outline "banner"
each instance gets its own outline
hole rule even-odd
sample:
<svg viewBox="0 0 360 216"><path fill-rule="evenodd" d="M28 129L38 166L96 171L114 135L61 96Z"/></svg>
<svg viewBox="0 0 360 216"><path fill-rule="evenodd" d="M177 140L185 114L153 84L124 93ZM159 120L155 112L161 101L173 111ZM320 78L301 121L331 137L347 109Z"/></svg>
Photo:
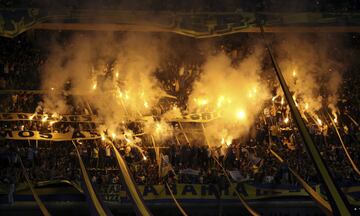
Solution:
<svg viewBox="0 0 360 216"><path fill-rule="evenodd" d="M55 116L44 114L24 113L0 113L0 121L43 121L45 118L48 122L52 121L65 122L99 122L98 118L94 115L63 115L55 117Z"/></svg>
<svg viewBox="0 0 360 216"><path fill-rule="evenodd" d="M182 118L178 118L169 120L171 122L197 122L201 123L208 122L214 120L221 117L219 113L213 113L215 112L209 113L211 112L207 112L205 113L193 113L185 115L182 116Z"/></svg>
<svg viewBox="0 0 360 216"><path fill-rule="evenodd" d="M272 198L284 196L308 196L307 192L302 189L295 190L283 189L264 188L260 188L246 184L239 184L228 187L227 189L221 191L221 199L238 199L235 190L244 195L245 199L250 200L257 199ZM176 199L217 199L215 194L220 194L218 187L215 185L182 184L177 184L176 187L172 186L172 191ZM163 185L142 185L138 187L140 192L145 200L171 199L171 195L169 190ZM119 184L111 184L106 187L103 187L100 193L104 196L106 201L115 201L126 198L126 193L124 188Z"/></svg>
<svg viewBox="0 0 360 216"><path fill-rule="evenodd" d="M39 140L58 141L79 140L93 139L97 139L101 138L100 134L96 131L76 131L64 133L57 133L34 131L27 130L25 131L16 131L0 130L0 139L22 140Z"/></svg>
<svg viewBox="0 0 360 216"><path fill-rule="evenodd" d="M173 193L176 199L189 200L199 199L204 200L212 200L217 199L215 194L220 194L220 198L223 200L236 200L238 199L235 191L242 194L246 200L252 200L269 199L283 197L289 199L293 198L306 197L310 198L308 194L304 189L297 187L285 187L281 185L277 185L257 186L244 183L244 184L238 183L240 184L234 184L225 189L221 190L215 185L184 184L170 185ZM141 185L137 187L145 200L155 200L172 199L169 189L164 185ZM126 198L126 193L124 187L119 184L109 184L109 185L102 187L99 193L104 197L105 201L118 201ZM346 194L352 204L360 204L358 198L360 194L360 186L350 186L342 189ZM321 194L326 194L321 189L319 185L314 186L314 190Z"/></svg>
<svg viewBox="0 0 360 216"><path fill-rule="evenodd" d="M233 170L235 171L228 171L232 179L237 182L241 182L249 180L249 178L246 178L243 176L241 174L238 170Z"/></svg>
<svg viewBox="0 0 360 216"><path fill-rule="evenodd" d="M71 122L86 122L91 123L102 122L94 115L56 115L58 116L45 114L25 113L0 113L0 121L42 121L46 118L46 121ZM217 113L191 113L193 114L183 115L182 118L169 119L166 121L173 122L200 122L198 123L213 121L221 116ZM149 119L153 119L153 116L143 116L142 118L137 120L144 121L149 121Z"/></svg>
<svg viewBox="0 0 360 216"><path fill-rule="evenodd" d="M300 187L296 187L272 184L262 185L252 185L245 183L239 183L222 190L220 198L223 200L238 200L235 190L244 195L245 200L257 200L279 198L283 197L287 200L295 200L298 198L307 198L311 199L306 191ZM207 200L213 200L217 199L215 194L220 192L216 185L184 184L177 184L175 185L169 185L176 199L196 201L197 200L203 202ZM77 194L82 193L77 189L75 190L71 188L75 186L70 182L55 180L50 181L45 181L47 184L38 183L33 185L37 190L41 190L41 195L64 194ZM140 193L144 199L148 201L155 200L161 200L172 199L169 189L164 185L139 185L138 188ZM127 199L125 188L120 184L110 184L106 185L101 185L98 190L99 195L103 197L105 201L114 202ZM346 195L349 201L353 205L360 205L360 185L355 185L341 188ZM28 188L24 183L17 184L16 195L27 195L32 196L31 191L27 190ZM325 192L321 188L319 184L311 187L318 193L324 196ZM0 185L0 194L7 194L8 188ZM60 183L64 185L63 187L59 187ZM54 187L51 185L57 185Z"/></svg>
<svg viewBox="0 0 360 216"><path fill-rule="evenodd" d="M200 170L196 170L189 168L185 169L180 170L180 174L195 175L196 175L196 176L200 174Z"/></svg>

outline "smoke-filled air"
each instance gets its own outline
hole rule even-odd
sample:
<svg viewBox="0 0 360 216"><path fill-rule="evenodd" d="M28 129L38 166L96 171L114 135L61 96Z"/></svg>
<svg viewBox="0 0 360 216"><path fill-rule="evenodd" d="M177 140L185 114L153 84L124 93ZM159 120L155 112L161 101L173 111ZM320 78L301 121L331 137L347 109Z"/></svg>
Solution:
<svg viewBox="0 0 360 216"><path fill-rule="evenodd" d="M238 64L233 64L231 58L222 53L208 57L203 67L203 71L199 80L194 84L193 91L189 98L189 108L191 112L207 112L214 113L219 117L207 125L209 144L221 143L230 145L233 139L247 133L253 124L256 117L262 109L264 103L270 96L268 89L261 79L263 54L264 49L256 48L252 54L241 59Z"/></svg>
<svg viewBox="0 0 360 216"><path fill-rule="evenodd" d="M153 74L158 66L160 59L159 51L160 47L160 42L157 38L150 36L141 36L132 34L128 34L118 40L111 35L96 35L92 37L79 35L74 37L70 46L62 47L55 43L51 51L51 56L44 66L43 89L52 90L49 95L44 98L44 105L45 109L54 112L65 113L69 108L66 103L64 96L60 96L59 92L66 90L71 94L75 95L74 99L86 101L92 107L96 110L98 116L103 123L100 127L101 132L107 130L109 134L114 134L121 133L125 130L124 123L129 120L139 120L145 115L150 115L158 101L165 93L160 87Z"/></svg>
<svg viewBox="0 0 360 216"><path fill-rule="evenodd" d="M333 38L329 39L324 37L318 36L313 40L290 36L282 40L277 48L279 52L279 63L285 78L289 87L292 92L293 97L304 119L309 122L313 122L319 126L323 126L322 114L324 117L324 111L329 111L336 122L338 113L337 104L339 91L342 80L341 72L347 67L341 62L333 59L334 45L338 41ZM278 98L273 97L273 100L284 100L281 88L278 88ZM317 41L315 46L315 41Z"/></svg>
<svg viewBox="0 0 360 216"><path fill-rule="evenodd" d="M69 99L88 104L87 113L91 114L92 109L98 117L100 122L98 129L102 135L105 132L113 137L128 139L124 134L129 133L128 122L137 121L142 123L141 133L151 135L151 139L160 143L174 135L174 126L169 122L178 122L182 115L192 113L211 113L213 119L202 123L206 130L207 144L214 146L222 144L230 145L234 139L247 135L259 115L262 114L266 103L279 103L286 106L281 88L277 85L276 95L266 79L268 73L273 73L272 69L265 69L267 54L262 46L249 44L250 50L246 55L240 56L235 60L223 51L215 53L202 49L203 61L199 68L200 73L189 86L182 86L188 94L186 104L179 106L160 106L160 100L169 97L174 98L171 94L155 74L160 71L165 72L159 69L167 58L170 40L147 34L127 34L117 37L111 34L97 34L92 36L77 35L72 38L70 43L65 46L58 42L54 42L50 50L50 57L43 67L43 76L42 80L43 88L49 90L49 94L43 97L44 113L66 114L71 108L66 104ZM315 122L321 126L320 110L324 108L329 109L336 121L336 108L338 89L341 83L341 76L338 62L330 60L325 44L321 50L301 39L289 37L276 43L276 49L282 70L298 107L306 120ZM289 122L289 108L284 121ZM178 71L182 75L184 71ZM136 132L130 131L131 135ZM177 124L175 128L180 129ZM184 66L179 69L184 70Z"/></svg>

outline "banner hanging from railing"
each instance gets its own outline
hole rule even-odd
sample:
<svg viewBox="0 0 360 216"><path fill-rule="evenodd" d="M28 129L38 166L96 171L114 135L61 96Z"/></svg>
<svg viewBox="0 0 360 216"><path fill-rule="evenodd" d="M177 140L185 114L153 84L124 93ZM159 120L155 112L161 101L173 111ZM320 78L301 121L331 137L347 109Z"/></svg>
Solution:
<svg viewBox="0 0 360 216"><path fill-rule="evenodd" d="M43 121L45 120L51 122L51 121L62 122L89 122L87 123L94 122L99 122L98 118L94 115L55 115L40 114L28 113L0 113L0 121Z"/></svg>
<svg viewBox="0 0 360 216"><path fill-rule="evenodd" d="M102 138L101 137L101 135L96 131L72 131L65 133L49 132L33 131L29 130L23 131L18 131L0 130L0 139L21 140L38 140L59 141L81 140L96 139Z"/></svg>

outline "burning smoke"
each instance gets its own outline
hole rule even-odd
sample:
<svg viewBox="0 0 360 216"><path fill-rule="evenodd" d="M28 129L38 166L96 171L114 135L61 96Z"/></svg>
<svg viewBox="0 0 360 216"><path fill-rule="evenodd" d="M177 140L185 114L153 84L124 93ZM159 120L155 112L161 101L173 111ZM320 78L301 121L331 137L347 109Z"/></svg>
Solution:
<svg viewBox="0 0 360 216"><path fill-rule="evenodd" d="M344 67L334 57L336 53L335 48L337 46L334 40L329 40L328 38L317 36L315 38L295 37L287 36L287 38L280 43L279 50L279 62L288 85L298 106L303 113L306 112L319 120L317 113L324 108L329 108L335 116L337 111L336 105L338 98L338 93L342 80L341 71Z"/></svg>
<svg viewBox="0 0 360 216"><path fill-rule="evenodd" d="M55 112L61 114L68 112L75 108L69 107L68 94L83 96L74 98L78 103L83 99L91 105L105 124L100 130L108 129L110 135L124 132L127 121L132 121L154 113L161 121L146 121L144 131L152 135L158 141L165 140L172 135L171 128L165 121L174 118L180 118L181 114L179 108L175 107L159 116L156 108L160 98L165 95L159 80L155 77L155 73L161 65L163 57L160 53L167 53L168 41L151 35L135 34L126 34L120 38L110 34L88 36L78 35L72 38L66 46L55 43L51 49L50 56L44 67L43 88L52 91L44 97L44 110L50 114ZM222 143L230 144L232 139L245 135L253 124L265 101L271 98L265 83L261 80L261 76L264 52L262 48L257 47L243 58L235 62L230 57L223 53L208 56L202 68L202 72L199 78L192 87L192 91L189 96L187 112L196 113L211 112L221 117L206 124L211 144ZM341 82L340 65L328 56L329 48L324 42L319 49L319 43L315 48L309 40L295 38L291 39L287 38L288 43L282 42L278 48L280 66L299 107L303 110L317 118L317 112L322 108L330 108L334 116L336 115L337 92ZM282 91L278 88L278 94L283 102Z"/></svg>
<svg viewBox="0 0 360 216"><path fill-rule="evenodd" d="M55 89L53 94L44 97L44 103L46 108L52 112L56 112L63 113L69 110L68 102L57 92L67 90L72 94L81 94L86 100L97 112L98 116L102 119L109 130L115 133L118 129L119 123L132 119L140 118L146 114L151 114L152 109L164 93L160 87L154 73L158 66L160 61L159 51L162 43L158 38L151 36L128 34L119 39L110 34L106 35L101 34L93 37L78 35L72 38L66 46L56 44L52 47L50 56L44 67L43 86L44 89Z"/></svg>
<svg viewBox="0 0 360 216"><path fill-rule="evenodd" d="M232 138L238 137L247 133L249 129L253 124L256 116L262 108L263 103L270 97L267 88L262 83L260 79L261 67L261 63L263 55L263 50L257 47L251 55L242 59L237 66L233 65L230 58L223 53L218 54L214 56L210 56L207 60L203 68L203 72L198 82L195 83L192 93L189 98L189 110L192 112L208 112L217 113L222 117L213 121L207 125L207 129L210 141L213 144L220 143L221 140L227 140L226 143L229 143Z"/></svg>
<svg viewBox="0 0 360 216"><path fill-rule="evenodd" d="M153 137L157 143L162 143L171 137L172 137L173 133L172 127L166 122L163 120L157 121L153 121L155 120L151 119L145 123L144 130L145 133Z"/></svg>

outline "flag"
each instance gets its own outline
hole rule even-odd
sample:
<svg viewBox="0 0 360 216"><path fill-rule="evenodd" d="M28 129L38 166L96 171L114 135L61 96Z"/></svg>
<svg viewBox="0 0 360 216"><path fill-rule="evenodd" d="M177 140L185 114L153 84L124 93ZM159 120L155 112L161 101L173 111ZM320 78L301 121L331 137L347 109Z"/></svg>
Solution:
<svg viewBox="0 0 360 216"><path fill-rule="evenodd" d="M164 177L165 176L171 171L173 171L175 173L167 155L163 155L162 153L160 159L161 157L160 170L160 177Z"/></svg>

